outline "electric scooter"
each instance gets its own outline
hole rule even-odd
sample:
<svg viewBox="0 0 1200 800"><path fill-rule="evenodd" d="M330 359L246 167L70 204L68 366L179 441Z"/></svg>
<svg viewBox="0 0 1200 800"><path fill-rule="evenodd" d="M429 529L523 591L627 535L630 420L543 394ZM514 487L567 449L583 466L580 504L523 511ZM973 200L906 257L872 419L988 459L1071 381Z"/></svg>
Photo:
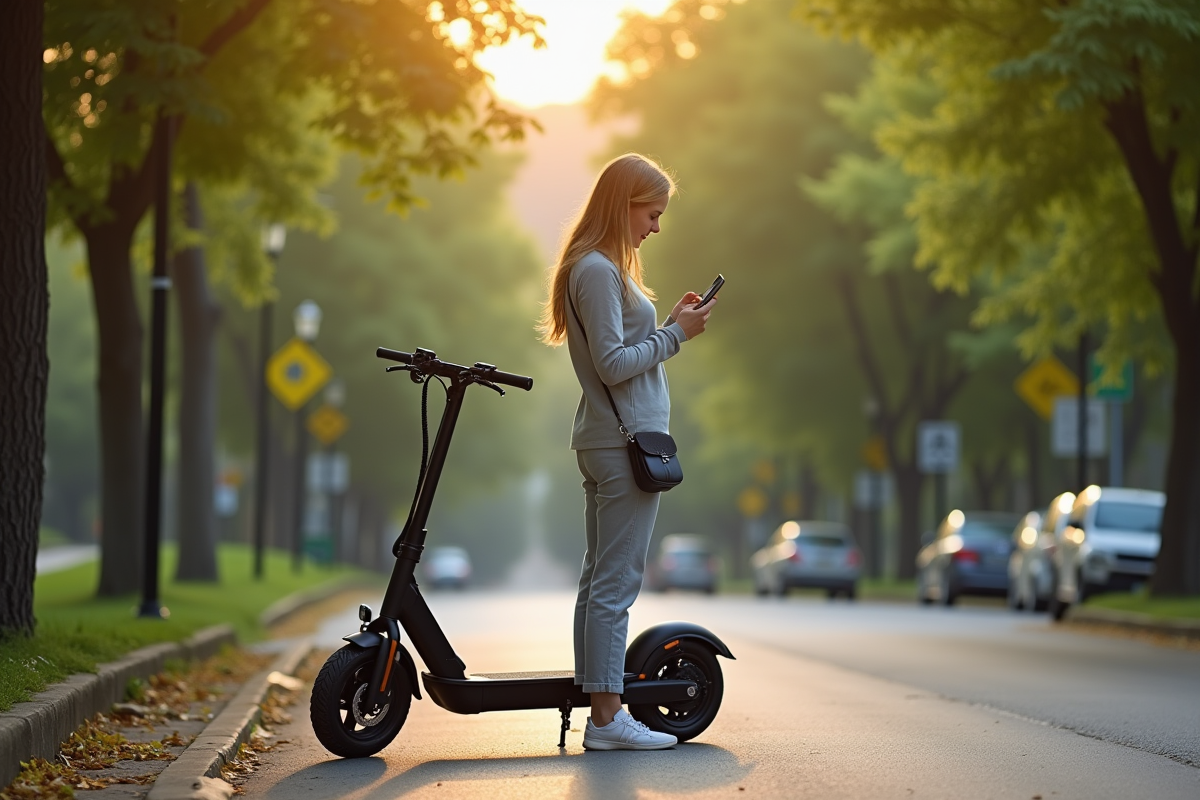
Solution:
<svg viewBox="0 0 1200 800"><path fill-rule="evenodd" d="M590 705L589 695L574 683L573 671L469 674L432 614L414 578L428 532L425 528L467 388L478 384L505 395L502 385L530 391L534 379L504 372L480 361L469 367L440 360L433 351L418 348L413 354L379 347L376 356L397 362L385 371L406 371L422 388L422 458L416 493L405 525L392 550L396 560L377 618L366 604L359 607L360 629L343 639L349 643L328 658L313 685L309 713L315 734L324 747L340 757L359 758L373 755L389 745L405 723L413 697L421 699L416 664L400 640L402 627L426 666L419 682L436 704L458 714L527 709L559 709L561 720L558 747L564 747L572 708ZM656 731L671 733L683 742L701 734L715 718L724 694L722 672L716 656L734 659L726 645L704 627L685 622L667 622L649 628L631 642L625 654L623 699L631 715ZM428 388L434 378L445 387L447 398L431 453L428 437Z"/></svg>

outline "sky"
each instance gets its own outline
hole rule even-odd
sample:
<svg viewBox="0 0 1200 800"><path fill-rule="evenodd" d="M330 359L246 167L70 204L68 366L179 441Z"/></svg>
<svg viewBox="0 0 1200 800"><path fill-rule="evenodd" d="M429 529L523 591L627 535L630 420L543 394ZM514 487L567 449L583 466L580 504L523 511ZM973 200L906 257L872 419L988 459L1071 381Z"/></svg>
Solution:
<svg viewBox="0 0 1200 800"><path fill-rule="evenodd" d="M629 9L657 16L669 7L671 0L522 0L519 4L524 11L545 18L544 35L547 47L535 51L527 39L483 52L478 59L479 66L494 75L494 90L502 98L530 109L550 104L566 104L578 102L584 98L597 78L614 70L604 59L605 46L620 27L622 10Z"/></svg>

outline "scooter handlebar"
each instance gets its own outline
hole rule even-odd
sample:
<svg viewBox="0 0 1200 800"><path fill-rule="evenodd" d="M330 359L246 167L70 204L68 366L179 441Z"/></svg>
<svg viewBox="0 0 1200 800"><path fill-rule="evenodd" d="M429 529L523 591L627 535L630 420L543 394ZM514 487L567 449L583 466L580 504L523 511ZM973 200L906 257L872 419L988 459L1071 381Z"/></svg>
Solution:
<svg viewBox="0 0 1200 800"><path fill-rule="evenodd" d="M431 370L434 374L440 374L450 378L467 370L484 380L529 391L533 388L533 378L497 370L490 365L479 363L472 367L467 367L446 362L433 358L432 361L438 366ZM414 364L414 355L411 353L379 347L376 352L377 357L395 361L408 365ZM429 361L421 361L423 365L432 366ZM433 355L427 351L421 351L428 356Z"/></svg>

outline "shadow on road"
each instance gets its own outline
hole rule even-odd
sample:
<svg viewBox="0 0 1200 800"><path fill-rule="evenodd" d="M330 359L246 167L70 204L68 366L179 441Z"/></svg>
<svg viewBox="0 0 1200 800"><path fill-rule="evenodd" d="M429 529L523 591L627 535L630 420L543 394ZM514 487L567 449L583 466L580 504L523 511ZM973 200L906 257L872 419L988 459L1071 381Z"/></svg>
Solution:
<svg viewBox="0 0 1200 800"><path fill-rule="evenodd" d="M744 780L756 766L753 762L740 763L735 755L721 747L700 743L687 743L666 751L634 752L630 751L578 752L561 751L558 755L523 757L435 760L422 763L377 785L373 785L388 769L382 758L328 761L302 770L278 782L268 795L273 798L295 798L312 788L312 781L332 781L338 784L343 795L365 800L393 800L421 789L447 783L500 781L518 796L537 796L539 783L545 779L570 779L563 784L561 796L598 800L619 797L636 797L642 790L687 795ZM530 781L529 794L519 791L520 780Z"/></svg>

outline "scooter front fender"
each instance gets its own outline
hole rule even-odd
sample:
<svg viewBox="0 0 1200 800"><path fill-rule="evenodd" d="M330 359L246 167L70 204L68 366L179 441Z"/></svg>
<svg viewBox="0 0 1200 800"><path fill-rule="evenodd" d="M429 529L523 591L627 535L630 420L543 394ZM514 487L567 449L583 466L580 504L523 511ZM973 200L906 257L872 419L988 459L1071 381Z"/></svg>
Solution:
<svg viewBox="0 0 1200 800"><path fill-rule="evenodd" d="M681 641L704 646L715 654L734 660L735 658L724 643L709 630L693 623L682 621L670 621L653 626L639 634L627 648L625 660L625 673L639 673L657 649L674 645L673 642Z"/></svg>
<svg viewBox="0 0 1200 800"><path fill-rule="evenodd" d="M397 642L397 656L403 667L408 678L412 693L417 699L421 699L420 686L414 661L405 647ZM380 633L373 631L360 631L342 638L343 640L368 650L384 646L388 639Z"/></svg>

